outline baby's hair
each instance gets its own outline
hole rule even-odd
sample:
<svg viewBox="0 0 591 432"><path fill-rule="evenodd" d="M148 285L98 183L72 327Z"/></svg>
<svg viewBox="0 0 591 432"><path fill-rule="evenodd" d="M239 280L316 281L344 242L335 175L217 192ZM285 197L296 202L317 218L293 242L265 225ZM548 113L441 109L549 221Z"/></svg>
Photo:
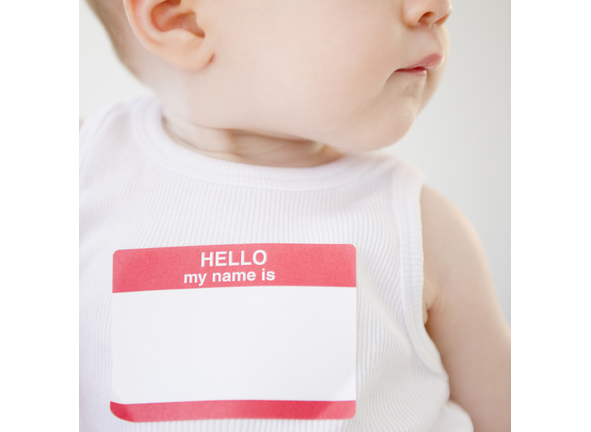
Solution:
<svg viewBox="0 0 591 432"><path fill-rule="evenodd" d="M128 22L123 4L123 0L86 0L89 5L106 29L116 53L121 62L133 73L137 76L137 72L131 61L132 56L129 38L133 36L131 28Z"/></svg>

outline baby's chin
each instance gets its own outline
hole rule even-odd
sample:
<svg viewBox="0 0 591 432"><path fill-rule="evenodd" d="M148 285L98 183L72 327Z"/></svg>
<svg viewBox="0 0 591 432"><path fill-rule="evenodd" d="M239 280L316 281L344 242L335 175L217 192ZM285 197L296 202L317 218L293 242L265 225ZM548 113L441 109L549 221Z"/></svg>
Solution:
<svg viewBox="0 0 591 432"><path fill-rule="evenodd" d="M355 131L358 133L351 133L337 140L326 140L325 142L329 145L345 152L361 152L379 150L393 145L403 138L411 128L414 122L415 116L410 113L404 118L398 118L394 121L363 130Z"/></svg>
<svg viewBox="0 0 591 432"><path fill-rule="evenodd" d="M368 142L357 143L344 145L332 146L342 152L347 153L360 153L374 151L386 148L396 144L400 139L393 139L388 141L376 141L376 140Z"/></svg>

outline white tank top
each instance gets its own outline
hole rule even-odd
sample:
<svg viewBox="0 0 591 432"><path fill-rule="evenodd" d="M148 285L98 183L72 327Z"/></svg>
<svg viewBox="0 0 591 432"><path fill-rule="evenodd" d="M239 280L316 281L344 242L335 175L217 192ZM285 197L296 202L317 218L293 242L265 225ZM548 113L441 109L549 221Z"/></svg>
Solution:
<svg viewBox="0 0 591 432"><path fill-rule="evenodd" d="M419 197L423 182L422 173L399 157L379 152L348 155L332 163L312 168L279 168L245 165L208 158L176 144L164 132L161 122L161 105L151 96L104 109L89 117L81 127L80 208L80 431L214 431L218 432L429 431L473 431L469 415L449 399L449 382L436 348L426 332L422 320L423 256ZM122 315L114 320L114 253L119 250L182 251L181 247L206 247L250 244L309 245L354 245L356 252L356 301L354 366L355 415L351 418L313 420L240 418L191 420L163 418L137 422L124 420L113 414L113 384L118 378L113 362L120 357L112 352ZM157 405L133 405L145 409Z"/></svg>

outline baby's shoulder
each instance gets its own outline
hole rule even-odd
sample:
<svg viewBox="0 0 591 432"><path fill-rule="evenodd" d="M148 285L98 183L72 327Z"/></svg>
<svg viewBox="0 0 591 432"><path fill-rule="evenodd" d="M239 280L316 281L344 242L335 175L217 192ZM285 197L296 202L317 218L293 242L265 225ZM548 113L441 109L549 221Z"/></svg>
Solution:
<svg viewBox="0 0 591 432"><path fill-rule="evenodd" d="M509 329L502 315L496 296L490 271L484 250L476 233L469 221L451 202L430 188L424 187L421 194L424 260L425 291L428 313L426 328L439 351L445 368L450 378L451 398L461 404L472 416L476 429L489 430L508 430L508 417L510 397L510 344ZM503 413L495 417L496 413Z"/></svg>
<svg viewBox="0 0 591 432"><path fill-rule="evenodd" d="M79 121L79 168L81 177L80 181L84 184L91 180L89 176L95 176L105 172L109 172L119 164L115 163L135 151L136 135L137 126L134 122L134 104L127 102L120 102L103 107Z"/></svg>
<svg viewBox="0 0 591 432"><path fill-rule="evenodd" d="M491 304L496 304L496 299L490 271L484 249L476 232L470 222L455 205L441 194L428 186L422 188L420 199L423 243L425 284L431 293L431 308L444 305L448 307L461 308L472 308L474 299L487 299Z"/></svg>
<svg viewBox="0 0 591 432"><path fill-rule="evenodd" d="M472 225L457 207L441 194L428 186L424 186L421 192L420 200L423 231L423 242L425 258L425 271L434 277L441 280L453 269L459 267L465 267L469 260L486 260L480 241Z"/></svg>

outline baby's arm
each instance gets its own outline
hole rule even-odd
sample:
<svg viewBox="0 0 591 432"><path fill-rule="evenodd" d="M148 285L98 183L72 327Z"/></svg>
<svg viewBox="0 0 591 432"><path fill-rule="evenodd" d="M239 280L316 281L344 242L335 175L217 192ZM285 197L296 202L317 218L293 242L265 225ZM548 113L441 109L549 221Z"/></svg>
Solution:
<svg viewBox="0 0 591 432"><path fill-rule="evenodd" d="M463 407L471 416L476 432L494 431L495 432L510 431L510 332L498 305L486 257L477 235L468 221L450 202L431 189L424 188L421 198L424 252L425 291L428 313L426 328L439 351L450 379L451 398Z"/></svg>

